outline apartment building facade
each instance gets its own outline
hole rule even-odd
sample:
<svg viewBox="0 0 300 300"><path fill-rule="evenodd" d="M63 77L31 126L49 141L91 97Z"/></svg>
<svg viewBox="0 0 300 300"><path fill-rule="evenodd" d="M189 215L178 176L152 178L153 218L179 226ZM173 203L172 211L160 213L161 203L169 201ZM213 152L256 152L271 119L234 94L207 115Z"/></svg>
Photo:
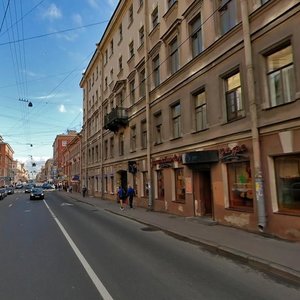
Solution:
<svg viewBox="0 0 300 300"><path fill-rule="evenodd" d="M108 25L82 78L84 119L82 147L82 176L90 194L115 201L117 187L131 185L137 190L136 205L183 216L195 216L212 218L220 223L252 231L262 231L287 239L300 240L300 115L300 52L295 50L300 47L300 38L297 34L297 21L300 15L300 1L256 0L204 0L134 1L120 1Z"/></svg>

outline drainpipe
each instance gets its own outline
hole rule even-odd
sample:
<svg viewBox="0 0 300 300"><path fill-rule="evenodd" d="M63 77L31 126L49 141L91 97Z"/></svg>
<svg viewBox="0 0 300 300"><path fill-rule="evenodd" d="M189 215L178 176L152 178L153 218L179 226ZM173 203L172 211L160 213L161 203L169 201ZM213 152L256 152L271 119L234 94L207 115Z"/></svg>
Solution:
<svg viewBox="0 0 300 300"><path fill-rule="evenodd" d="M255 172L255 188L257 205L258 221L258 228L262 233L265 228L267 223L266 218L266 214L264 194L264 182L261 167L260 145L259 140L259 134L257 116L257 107L255 99L255 90L254 77L252 56L251 39L250 35L249 16L248 5L247 0L241 0L241 12L243 29L243 33L245 56L246 71L247 85L247 89L249 100L249 105L251 121L252 144L253 150L253 156Z"/></svg>
<svg viewBox="0 0 300 300"><path fill-rule="evenodd" d="M149 53L148 44L148 38L147 40L148 34L148 13L148 1L145 1L144 6L145 4L144 15L145 37L145 42L144 40L145 46L145 83L146 105L146 117L147 139L147 159L148 181L148 187L149 191L148 200L148 208L149 210L153 210L153 190L152 181L151 156L151 133L150 135L151 127L150 103L149 90L150 92L149 83L149 62L148 51Z"/></svg>

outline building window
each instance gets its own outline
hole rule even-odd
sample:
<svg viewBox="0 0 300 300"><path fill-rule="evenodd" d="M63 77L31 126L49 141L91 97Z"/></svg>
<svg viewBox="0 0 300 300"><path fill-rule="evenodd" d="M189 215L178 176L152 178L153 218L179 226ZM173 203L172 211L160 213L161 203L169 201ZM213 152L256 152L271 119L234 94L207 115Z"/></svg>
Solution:
<svg viewBox="0 0 300 300"><path fill-rule="evenodd" d="M133 22L133 5L131 5L129 9L128 15L129 21L128 19L129 23L129 27Z"/></svg>
<svg viewBox="0 0 300 300"><path fill-rule="evenodd" d="M157 87L160 83L160 68L159 70L160 66L159 55L157 55L153 60L153 82L155 87Z"/></svg>
<svg viewBox="0 0 300 300"><path fill-rule="evenodd" d="M174 169L175 179L175 201L180 202L185 202L185 183L183 171L183 168L176 168L178 169Z"/></svg>
<svg viewBox="0 0 300 300"><path fill-rule="evenodd" d="M122 156L124 155L124 133L120 133L119 138L119 155Z"/></svg>
<svg viewBox="0 0 300 300"><path fill-rule="evenodd" d="M106 48L104 58L104 64L107 64L108 60L108 51Z"/></svg>
<svg viewBox="0 0 300 300"><path fill-rule="evenodd" d="M142 69L139 73L139 90L140 98L145 97L145 69Z"/></svg>
<svg viewBox="0 0 300 300"><path fill-rule="evenodd" d="M201 91L193 95L194 96L195 112L195 127L196 131L199 131L207 128L207 121L206 104L206 100L205 91Z"/></svg>
<svg viewBox="0 0 300 300"><path fill-rule="evenodd" d="M267 75L269 87L270 99L270 105L273 107L282 104L290 102L294 99L295 93L295 79L292 48L290 45L267 56Z"/></svg>
<svg viewBox="0 0 300 300"><path fill-rule="evenodd" d="M292 212L300 214L300 155L292 155L286 156L275 157L274 160L275 167L276 185L277 192L278 210L284 212Z"/></svg>
<svg viewBox="0 0 300 300"><path fill-rule="evenodd" d="M170 67L171 74L175 73L179 68L179 57L178 44L177 37L173 39L169 45L170 57L169 59Z"/></svg>
<svg viewBox="0 0 300 300"><path fill-rule="evenodd" d="M144 26L142 26L139 31L139 37L140 45L143 45L144 43Z"/></svg>
<svg viewBox="0 0 300 300"><path fill-rule="evenodd" d="M122 56L120 56L119 59L119 71L122 71L123 69L123 63Z"/></svg>
<svg viewBox="0 0 300 300"><path fill-rule="evenodd" d="M232 28L237 24L237 5L236 0L220 0L219 12L220 18L220 23L221 29L220 27L221 33L222 35L229 31Z"/></svg>
<svg viewBox="0 0 300 300"><path fill-rule="evenodd" d="M104 181L104 187L106 194L108 191L108 180L107 176L105 176Z"/></svg>
<svg viewBox="0 0 300 300"><path fill-rule="evenodd" d="M96 158L96 162L100 161L99 160L99 149L98 144L95 149L96 154L95 152Z"/></svg>
<svg viewBox="0 0 300 300"><path fill-rule="evenodd" d="M136 139L137 141L136 134L136 126L132 126L131 129L130 135L131 133L130 145L131 151L136 151Z"/></svg>
<svg viewBox="0 0 300 300"><path fill-rule="evenodd" d="M108 159L108 140L105 140L104 143L104 159Z"/></svg>
<svg viewBox="0 0 300 300"><path fill-rule="evenodd" d="M230 208L247 209L253 210L253 188L251 172L250 164L249 160L245 162L240 162L228 163L227 166L228 177L229 203Z"/></svg>
<svg viewBox="0 0 300 300"><path fill-rule="evenodd" d="M113 158L114 156L114 137L111 137L110 140L110 158Z"/></svg>
<svg viewBox="0 0 300 300"><path fill-rule="evenodd" d="M191 33L191 42L192 52L192 56L195 57L202 51L202 33L201 18L200 14L190 23Z"/></svg>
<svg viewBox="0 0 300 300"><path fill-rule="evenodd" d="M131 104L134 104L135 102L135 80L131 80L129 84L130 86L130 100Z"/></svg>
<svg viewBox="0 0 300 300"><path fill-rule="evenodd" d="M114 177L112 174L110 177L110 185L111 183L110 188L110 192L113 193L114 193Z"/></svg>
<svg viewBox="0 0 300 300"><path fill-rule="evenodd" d="M232 75L230 76L225 79L226 87L226 102L227 120L230 121L238 119L242 117L244 113L243 108L242 98L241 87L240 73L239 72Z"/></svg>
<svg viewBox="0 0 300 300"><path fill-rule="evenodd" d="M158 6L156 6L156 7L153 11L151 15L152 23L152 28L155 28L158 24L159 23L158 20Z"/></svg>
<svg viewBox="0 0 300 300"><path fill-rule="evenodd" d="M167 1L168 3L168 8L169 8L178 1L176 0L169 0Z"/></svg>
<svg viewBox="0 0 300 300"><path fill-rule="evenodd" d="M173 134L173 138L177 138L181 136L181 110L180 103L179 103L175 105L171 108L172 116L172 124Z"/></svg>
<svg viewBox="0 0 300 300"><path fill-rule="evenodd" d="M121 25L120 23L119 28L119 43L122 41L123 37L122 23Z"/></svg>
<svg viewBox="0 0 300 300"><path fill-rule="evenodd" d="M110 74L110 82L113 82L113 78L114 80L113 75L113 69L111 69Z"/></svg>
<svg viewBox="0 0 300 300"><path fill-rule="evenodd" d="M143 191L144 197L148 197L149 195L149 191L148 176L148 172L142 172L143 186Z"/></svg>
<svg viewBox="0 0 300 300"><path fill-rule="evenodd" d="M157 173L157 196L159 200L163 200L164 198L164 181L163 170L158 170Z"/></svg>
<svg viewBox="0 0 300 300"><path fill-rule="evenodd" d="M147 146L147 125L146 120L143 120L141 123L141 145L142 149L145 149Z"/></svg>
<svg viewBox="0 0 300 300"><path fill-rule="evenodd" d="M110 55L112 56L114 52L114 45L113 40L111 40L110 45L110 53L111 51Z"/></svg>
<svg viewBox="0 0 300 300"><path fill-rule="evenodd" d="M105 89L107 89L108 85L108 80L106 76L105 78Z"/></svg>
<svg viewBox="0 0 300 300"><path fill-rule="evenodd" d="M154 123L155 129L154 127L155 133L154 131L155 144L161 144L162 142L162 113L160 112L154 115Z"/></svg>
<svg viewBox="0 0 300 300"><path fill-rule="evenodd" d="M134 55L134 43L132 40L129 45L129 59L133 57Z"/></svg>

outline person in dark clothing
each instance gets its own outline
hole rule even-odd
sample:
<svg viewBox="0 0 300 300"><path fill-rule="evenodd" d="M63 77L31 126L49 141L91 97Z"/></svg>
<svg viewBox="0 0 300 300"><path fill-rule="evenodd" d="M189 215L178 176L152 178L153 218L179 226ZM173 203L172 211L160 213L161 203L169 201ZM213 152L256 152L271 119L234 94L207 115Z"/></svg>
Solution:
<svg viewBox="0 0 300 300"><path fill-rule="evenodd" d="M84 186L82 190L83 196L84 198L86 196L87 188L85 187Z"/></svg>
<svg viewBox="0 0 300 300"><path fill-rule="evenodd" d="M126 204L126 194L124 190L121 186L119 186L117 194L118 196L118 200L120 204L120 209L123 210L124 210L124 204Z"/></svg>
<svg viewBox="0 0 300 300"><path fill-rule="evenodd" d="M133 188L130 186L129 185L127 192L127 196L129 199L129 204L130 208L133 208L133 197L135 196L135 192Z"/></svg>

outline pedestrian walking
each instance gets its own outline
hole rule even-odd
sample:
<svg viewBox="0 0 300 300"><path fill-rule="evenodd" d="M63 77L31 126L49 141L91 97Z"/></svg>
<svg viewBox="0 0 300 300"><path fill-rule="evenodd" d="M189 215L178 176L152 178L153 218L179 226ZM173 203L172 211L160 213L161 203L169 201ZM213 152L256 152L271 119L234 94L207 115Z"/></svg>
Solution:
<svg viewBox="0 0 300 300"><path fill-rule="evenodd" d="M120 203L120 209L123 210L124 210L124 205L126 202L126 194L124 190L121 186L119 186L117 194L119 203Z"/></svg>
<svg viewBox="0 0 300 300"><path fill-rule="evenodd" d="M135 190L129 185L127 192L127 196L129 200L129 204L130 208L133 208L133 198L135 195Z"/></svg>
<svg viewBox="0 0 300 300"><path fill-rule="evenodd" d="M85 187L83 187L82 192L84 198L86 196L87 188Z"/></svg>

